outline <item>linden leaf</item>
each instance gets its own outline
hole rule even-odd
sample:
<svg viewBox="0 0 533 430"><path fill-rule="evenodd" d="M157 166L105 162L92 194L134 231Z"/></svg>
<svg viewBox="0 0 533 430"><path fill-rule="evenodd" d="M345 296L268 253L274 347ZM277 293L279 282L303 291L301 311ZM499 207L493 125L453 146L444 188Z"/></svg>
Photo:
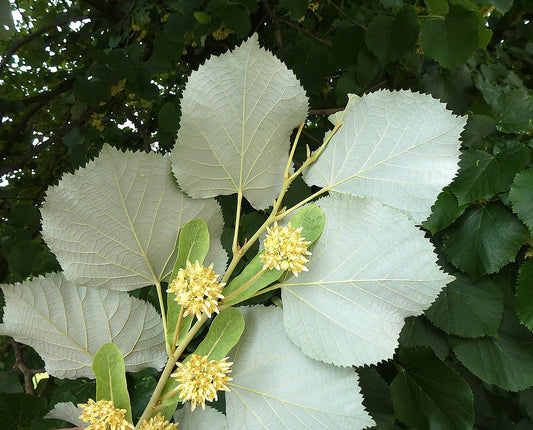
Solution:
<svg viewBox="0 0 533 430"><path fill-rule="evenodd" d="M305 120L307 112L307 100L305 92L292 72L269 52L259 47L256 34L233 51L210 59L191 75L184 91L181 106L182 113L180 130L172 155L173 170L182 189L194 198L203 198L242 192L245 198L257 209L267 208L278 194L283 182L283 172L288 160L289 139L293 129Z"/></svg>
<svg viewBox="0 0 533 430"><path fill-rule="evenodd" d="M1 286L6 302L0 334L12 336L17 341L30 346L36 350L45 362L46 371L51 375L60 378L94 377L92 366L94 357L104 344L112 343L120 349L124 358L126 371L135 372L148 367L161 368L166 360L165 343L160 316L152 306L125 293L106 289L95 290L76 286L57 273L39 277L21 284Z"/></svg>
<svg viewBox="0 0 533 430"><path fill-rule="evenodd" d="M424 233L413 225L405 214L373 200L336 194L320 200L316 204L326 213L326 225L324 231L315 244L307 266L310 271L300 273L299 278L291 277L282 289L284 320L287 335L311 358L343 366L372 364L392 357L398 344L398 336L404 324L404 318L421 314L436 298L441 289L454 278L439 270L431 243L424 237Z"/></svg>
<svg viewBox="0 0 533 430"><path fill-rule="evenodd" d="M360 97L352 96L344 112L336 115L334 121L344 123L333 137L315 164L311 165L303 177L308 184L328 187L332 190L359 196L371 197L408 213L418 223L427 218L438 195L456 174L459 155L459 136L466 122L465 118L455 116L441 103L427 95L405 91L379 91Z"/></svg>
<svg viewBox="0 0 533 430"><path fill-rule="evenodd" d="M198 408L193 411L192 412L190 407L186 406L177 411L174 415L175 422L179 424L179 428L190 430L228 430L228 421L226 416L215 409L208 406L204 409Z"/></svg>
<svg viewBox="0 0 533 430"><path fill-rule="evenodd" d="M276 430L281 429L317 428L324 429L362 429L375 424L364 408L358 382L358 376L352 369L335 367L313 360L303 354L286 336L280 323L282 311L274 307L256 306L244 309L246 329L231 357L233 381L227 384L230 390L226 395L226 409L230 428L255 430L260 428Z"/></svg>
<svg viewBox="0 0 533 430"><path fill-rule="evenodd" d="M79 285L94 287L106 287L119 290L133 290L166 279L172 270L176 257L176 246L180 226L195 218L202 218L208 223L211 240L210 255L206 258L220 267L225 267L226 254L220 243L223 221L219 205L215 200L193 200L178 189L171 173L168 161L159 154L124 152L105 146L99 156L85 167L72 174L65 175L56 186L49 188L42 210L43 224L43 237L63 268L66 278L75 281Z"/></svg>

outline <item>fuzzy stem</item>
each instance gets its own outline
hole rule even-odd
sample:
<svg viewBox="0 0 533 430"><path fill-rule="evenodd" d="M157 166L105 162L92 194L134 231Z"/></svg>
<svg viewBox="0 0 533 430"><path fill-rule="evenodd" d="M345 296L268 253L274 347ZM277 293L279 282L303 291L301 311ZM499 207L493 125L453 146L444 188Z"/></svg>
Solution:
<svg viewBox="0 0 533 430"><path fill-rule="evenodd" d="M155 284L158 297L159 303L162 319L165 336L166 336L167 330L166 312L162 293L161 285L159 281L156 281ZM167 353L170 357L171 351L169 346L165 341Z"/></svg>
<svg viewBox="0 0 533 430"><path fill-rule="evenodd" d="M207 315L203 314L201 318L194 325L189 331L187 335L180 344L179 346L169 358L156 387L151 397L149 402L144 411L137 424L136 429L138 429L143 422L151 417L151 416L158 408L158 403L162 392L172 372L177 361L185 349L207 319Z"/></svg>
<svg viewBox="0 0 533 430"><path fill-rule="evenodd" d="M173 341L171 349L172 353L172 355L175 351L177 345L179 334L181 324L183 316L184 311L184 307L182 306L181 305L180 312L178 318L178 319L174 333Z"/></svg>
<svg viewBox="0 0 533 430"><path fill-rule="evenodd" d="M238 253L239 253L238 239L238 235L240 224L241 210L243 194L242 195L242 190L239 190L237 196L237 204L235 222L235 226L233 242L232 247L232 252L234 255Z"/></svg>

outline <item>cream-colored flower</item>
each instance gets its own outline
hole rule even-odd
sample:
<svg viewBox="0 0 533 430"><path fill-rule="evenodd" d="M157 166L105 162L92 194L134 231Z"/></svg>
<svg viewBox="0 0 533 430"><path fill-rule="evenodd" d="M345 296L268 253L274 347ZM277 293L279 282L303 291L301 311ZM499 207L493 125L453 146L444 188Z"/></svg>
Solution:
<svg viewBox="0 0 533 430"><path fill-rule="evenodd" d="M185 269L180 269L176 277L169 286L166 292L171 292L176 294L175 301L182 305L184 309L183 316L194 315L200 320L202 313L206 313L209 318L212 313L219 313L218 306L218 301L224 298L221 292L225 284L216 282L218 277L213 270L213 263L208 268L204 267L197 261L193 264L188 261Z"/></svg>
<svg viewBox="0 0 533 430"><path fill-rule="evenodd" d="M228 391L227 383L233 379L227 375L231 372L230 368L233 363L227 361L227 357L221 360L208 360L206 356L200 356L192 353L191 358L185 362L177 364L178 368L171 376L176 378L180 384L177 388L180 392L180 398L183 403L190 401L192 412L199 404L205 410L205 401L217 400L217 391L223 390Z"/></svg>
<svg viewBox="0 0 533 430"><path fill-rule="evenodd" d="M125 430L134 429L133 425L126 420L125 417L126 409L116 409L112 402L107 400L100 400L96 402L92 399L89 399L87 404L78 404L78 407L82 408L82 414L78 417L83 421L91 424L84 429L87 430Z"/></svg>
<svg viewBox="0 0 533 430"><path fill-rule="evenodd" d="M139 430L177 430L177 424L171 423L158 413L156 416L151 418L148 420L144 420Z"/></svg>
<svg viewBox="0 0 533 430"><path fill-rule="evenodd" d="M301 235L302 227L292 229L290 221L286 227L278 226L276 221L272 227L267 228L267 235L264 242L265 251L260 255L265 269L289 270L297 277L299 272L309 270L304 266L308 261L306 256L312 254L306 249L311 242L303 239Z"/></svg>

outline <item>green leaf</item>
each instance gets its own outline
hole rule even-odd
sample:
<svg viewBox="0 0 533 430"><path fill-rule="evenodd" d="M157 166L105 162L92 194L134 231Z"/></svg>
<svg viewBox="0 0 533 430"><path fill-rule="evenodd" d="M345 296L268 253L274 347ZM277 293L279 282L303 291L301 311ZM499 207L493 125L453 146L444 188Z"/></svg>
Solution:
<svg viewBox="0 0 533 430"><path fill-rule="evenodd" d="M314 204L308 204L302 208L291 218L290 223L293 228L298 228L302 227L301 236L307 241L314 243L319 238L323 231L325 226L326 220L325 214L320 207Z"/></svg>
<svg viewBox="0 0 533 430"><path fill-rule="evenodd" d="M459 174L451 185L451 189L457 197L460 205L467 204L474 200L490 198L496 194L502 192L507 191L516 174L525 167L529 160L529 152L525 145L519 142L513 141L505 143L502 148L493 155L483 151L477 150L468 150L464 151L461 157Z"/></svg>
<svg viewBox="0 0 533 430"><path fill-rule="evenodd" d="M305 16L308 8L308 0L280 0L280 6L290 11L290 16L291 20L296 21L300 20L301 18Z"/></svg>
<svg viewBox="0 0 533 430"><path fill-rule="evenodd" d="M463 365L479 378L489 384L494 384L506 390L517 391L533 386L533 334L524 327L520 325L512 313L506 311L497 337L487 337L476 339L469 339L459 340L454 347L454 352Z"/></svg>
<svg viewBox="0 0 533 430"><path fill-rule="evenodd" d="M515 260L515 256L526 236L526 230L513 213L499 202L492 202L482 206L472 206L450 227L444 231L445 240L444 251L450 260L456 267L470 275L474 279L496 272L506 264Z"/></svg>
<svg viewBox="0 0 533 430"><path fill-rule="evenodd" d="M257 209L267 208L279 193L283 180L283 174L288 158L289 139L293 129L304 121L307 113L307 98L296 77L273 55L258 46L256 34L234 50L219 57L212 57L197 71L191 74L183 94L181 125L172 155L173 170L182 189L194 198L203 198L240 192Z"/></svg>
<svg viewBox="0 0 533 430"><path fill-rule="evenodd" d="M478 149L487 150L489 147L489 143L488 138L494 135L497 131L495 126L495 122L491 117L483 115L474 115L469 116L465 129L462 134L463 146L470 149Z"/></svg>
<svg viewBox="0 0 533 430"><path fill-rule="evenodd" d="M444 67L453 71L458 66L470 58L478 47L479 41L478 18L476 13L460 5L450 4L448 13L444 18L440 17L434 17L424 20L421 26L420 36L424 53L437 61Z"/></svg>
<svg viewBox="0 0 533 430"><path fill-rule="evenodd" d="M0 0L0 40L8 40L13 34L15 29L9 0Z"/></svg>
<svg viewBox="0 0 533 430"><path fill-rule="evenodd" d="M160 132L171 133L176 133L179 127L179 112L177 107L174 103L168 102L162 105L159 111L158 118L158 129Z"/></svg>
<svg viewBox="0 0 533 430"><path fill-rule="evenodd" d="M296 228L303 227L301 235L306 241L315 242L323 231L325 224L325 214L319 207L313 204L309 204L300 209L290 220L292 228ZM246 288L235 296L223 303L227 305L232 305L243 301L251 297L260 290L279 279L283 275L284 271L273 269L267 271L260 276ZM264 266L259 253L252 260L238 276L234 278L224 290L223 295L227 297L248 282L261 271Z"/></svg>
<svg viewBox="0 0 533 430"><path fill-rule="evenodd" d="M499 131L510 133L514 133L527 132L533 130L533 97L525 90L513 90L503 93L497 97L492 104L495 118L497 122L497 127Z"/></svg>
<svg viewBox="0 0 533 430"><path fill-rule="evenodd" d="M516 309L520 322L526 326L533 332L533 259L530 258L521 265L517 283L517 294Z"/></svg>
<svg viewBox="0 0 533 430"><path fill-rule="evenodd" d="M220 360L227 356L229 352L239 340L244 330L245 325L243 317L239 309L234 308L227 308L217 315L211 324L207 335L194 352L196 355L207 356L209 360Z"/></svg>
<svg viewBox="0 0 533 430"><path fill-rule="evenodd" d="M366 366L356 369L359 376L359 383L364 394L364 399L363 404L376 422L376 428L382 430L391 430L395 429L394 424L395 419L392 401L388 385L383 379L375 368Z"/></svg>
<svg viewBox="0 0 533 430"><path fill-rule="evenodd" d="M182 429L191 430L225 430L229 429L227 416L211 407L208 406L204 409L197 408L192 413L190 407L184 407L177 411L175 415L174 414L175 421Z"/></svg>
<svg viewBox="0 0 533 430"><path fill-rule="evenodd" d="M211 16L205 13L200 11L197 11L193 13L195 19L200 23L205 25L209 24L211 20Z"/></svg>
<svg viewBox="0 0 533 430"><path fill-rule="evenodd" d="M306 428L335 429L361 429L374 424L363 406L356 373L352 369L332 366L308 358L286 336L281 325L282 311L274 307L257 306L243 309L246 323L246 330L235 348L231 360L233 381L227 384L230 390L226 395L226 409L230 428L254 430L259 428L277 430L281 428L293 429Z"/></svg>
<svg viewBox="0 0 533 430"><path fill-rule="evenodd" d="M526 88L522 80L511 70L501 63L490 63L488 64L481 64L479 68L479 72L474 75L476 86L481 92L486 102L491 106L500 95L508 92L518 90L525 90Z"/></svg>
<svg viewBox="0 0 533 430"><path fill-rule="evenodd" d="M110 342L102 346L95 356L92 367L96 379L97 389L96 400L108 400L112 401L115 408L126 410L125 418L131 423L132 419L130 401L126 379L124 359L119 348Z"/></svg>
<svg viewBox="0 0 533 430"><path fill-rule="evenodd" d="M399 341L400 348L407 348L423 346L431 348L436 356L443 361L448 354L449 350L448 342L444 333L431 324L424 316L406 318L404 326L400 334Z"/></svg>
<svg viewBox="0 0 533 430"><path fill-rule="evenodd" d="M439 195L436 202L432 207L432 212L429 218L421 224L422 226L427 229L433 234L447 227L454 222L457 218L463 214L468 205L459 205L456 197L451 191L450 187L446 187Z"/></svg>
<svg viewBox="0 0 533 430"><path fill-rule="evenodd" d="M405 317L419 314L432 303L442 288L453 278L441 272L436 263L436 258L431 244L405 214L371 199L335 194L318 201L318 205L326 214L326 225L323 233L315 244L307 266L310 271L300 273L298 278L290 278L282 288L284 323L288 336L312 358L342 366L372 364L393 356Z"/></svg>
<svg viewBox="0 0 533 430"><path fill-rule="evenodd" d="M429 9L429 12L433 15L443 15L443 16L447 14L449 10L449 5L447 1L448 0L424 0L424 1Z"/></svg>
<svg viewBox="0 0 533 430"><path fill-rule="evenodd" d="M197 261L202 265L209 250L210 238L207 223L201 219L196 219L189 222L182 227L179 233L178 244L178 255L171 275L169 279L171 281L175 279L180 269L185 269L187 261L194 263ZM167 293L167 323L168 331L166 335L167 344L173 347L174 337L174 333L182 306L174 300L176 296L174 293ZM187 333L192 323L193 317L188 315L182 319L178 336L178 343Z"/></svg>
<svg viewBox="0 0 533 430"><path fill-rule="evenodd" d="M239 38L246 38L249 34L251 30L250 12L245 6L238 4L234 4L232 5L227 5L223 10L222 15L222 19L225 25L226 26L234 31Z"/></svg>
<svg viewBox="0 0 533 430"><path fill-rule="evenodd" d="M510 10L513 4L514 0L490 0L487 2L495 6L496 10L501 13L504 14Z"/></svg>
<svg viewBox="0 0 533 430"><path fill-rule="evenodd" d="M6 302L0 333L11 336L18 341L34 348L45 361L47 371L50 375L62 378L94 377L91 366L95 355L103 344L112 342L121 350L125 360L126 370L137 371L147 367L161 368L166 360L161 320L160 316L152 306L125 293L104 289L96 290L78 286L64 279L61 274L50 274L19 284L1 286Z"/></svg>
<svg viewBox="0 0 533 430"><path fill-rule="evenodd" d="M317 162L312 165L304 175L304 179L308 184L331 187L335 191L361 196L370 197L407 212L416 222L422 222L430 213L431 207L444 186L450 183L456 173L459 154L459 136L467 119L454 116L445 106L429 96L405 91L378 91L359 98L354 96L350 100L345 110L337 115L338 120L344 123L333 137ZM430 123L426 118L433 118Z"/></svg>
<svg viewBox="0 0 533 430"><path fill-rule="evenodd" d="M410 50L414 50L419 31L419 23L417 15L412 6L404 6L395 17L387 16L377 16L372 19L368 26L366 33L366 43L370 51L384 64L397 60Z"/></svg>
<svg viewBox="0 0 533 430"><path fill-rule="evenodd" d="M531 232L533 232L533 169L529 169L516 175L510 189L509 197L511 201L513 210L523 222L527 225Z"/></svg>
<svg viewBox="0 0 533 430"><path fill-rule="evenodd" d="M18 275L18 280L24 279L28 276L34 274L36 275L60 269L55 258L42 243L39 243L35 240L19 241L14 245L7 254L7 260L10 272L14 275Z"/></svg>
<svg viewBox="0 0 533 430"><path fill-rule="evenodd" d="M426 315L433 324L450 334L467 337L479 337L487 335L496 336L504 310L503 301L503 294L497 285L487 278L477 281L473 281L466 276L460 274L456 274L457 279L448 285L442 292L430 308L426 311Z"/></svg>
<svg viewBox="0 0 533 430"><path fill-rule="evenodd" d="M218 204L215 200L193 200L177 189L168 161L158 154L122 152L105 145L98 158L73 174L64 175L58 185L48 189L46 200L42 208L43 226L43 237L63 268L66 277L84 286L103 287L120 290L132 290L168 279L176 256L176 246L180 226L193 219L204 218L209 226L211 239L210 258L218 267L224 267L227 257L219 241L223 225L222 215Z"/></svg>
<svg viewBox="0 0 533 430"><path fill-rule="evenodd" d="M40 230L40 215L39 211L36 206L32 203L28 202L18 202L10 208L10 216L8 222L9 225L12 225L17 228L25 228L32 232Z"/></svg>
<svg viewBox="0 0 533 430"><path fill-rule="evenodd" d="M2 423L2 427L8 430L30 430L32 420L43 416L47 410L47 405L46 398L23 393L0 393L0 419Z"/></svg>
<svg viewBox="0 0 533 430"><path fill-rule="evenodd" d="M474 421L473 400L473 394L467 382L450 367L434 356L430 350L421 348L400 350L398 357L402 369L394 379L390 387L397 417L411 428L428 429L432 428L444 430L473 428Z"/></svg>

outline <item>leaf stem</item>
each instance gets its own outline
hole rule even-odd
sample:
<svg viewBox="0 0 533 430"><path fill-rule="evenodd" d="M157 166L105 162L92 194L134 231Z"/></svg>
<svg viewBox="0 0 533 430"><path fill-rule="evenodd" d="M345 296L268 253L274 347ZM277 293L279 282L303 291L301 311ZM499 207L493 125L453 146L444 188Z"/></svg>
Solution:
<svg viewBox="0 0 533 430"><path fill-rule="evenodd" d="M308 154L307 158L300 168L289 178L291 182L299 175L303 172L303 170L316 161L340 127L341 127L343 123L339 121L335 125L333 129L328 136L324 141L320 147L312 154Z"/></svg>
<svg viewBox="0 0 533 430"><path fill-rule="evenodd" d="M184 310L183 306L180 306L180 310L176 326L174 333L173 342L171 348L172 354L173 354L176 348L178 340L180 328L183 316Z"/></svg>
<svg viewBox="0 0 533 430"><path fill-rule="evenodd" d="M166 312L160 282L155 280L155 284L158 297L159 303L162 319L165 336L166 336L167 330ZM166 346L167 353L170 357L171 351L167 342L165 342Z"/></svg>
<svg viewBox="0 0 533 430"><path fill-rule="evenodd" d="M297 133L297 134L293 143L289 157L284 174L284 179L290 178L289 177L289 175L290 167L292 163L297 144L298 144L303 128L305 125L305 123L302 123L299 127Z"/></svg>
<svg viewBox="0 0 533 430"><path fill-rule="evenodd" d="M240 224L241 210L243 194L241 189L239 189L237 196L237 204L235 222L234 235L232 247L232 251L233 255L239 253L238 239L238 235Z"/></svg>

